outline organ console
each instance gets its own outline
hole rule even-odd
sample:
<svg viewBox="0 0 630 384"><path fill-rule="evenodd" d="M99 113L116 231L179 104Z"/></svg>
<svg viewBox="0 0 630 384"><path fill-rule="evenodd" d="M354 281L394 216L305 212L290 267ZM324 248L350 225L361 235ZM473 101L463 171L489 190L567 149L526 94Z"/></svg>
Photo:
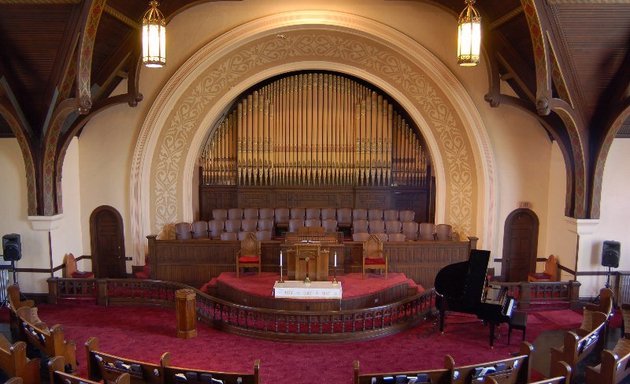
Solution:
<svg viewBox="0 0 630 384"><path fill-rule="evenodd" d="M490 326L490 346L493 347L495 325L509 321L516 306L515 300L507 294L507 288L496 286L486 285L487 268L490 252L485 250L478 250L472 249L468 261L451 264L441 269L436 276L434 285L437 294L436 305L439 311L439 321L440 333L444 328L444 319L446 310L475 314Z"/></svg>

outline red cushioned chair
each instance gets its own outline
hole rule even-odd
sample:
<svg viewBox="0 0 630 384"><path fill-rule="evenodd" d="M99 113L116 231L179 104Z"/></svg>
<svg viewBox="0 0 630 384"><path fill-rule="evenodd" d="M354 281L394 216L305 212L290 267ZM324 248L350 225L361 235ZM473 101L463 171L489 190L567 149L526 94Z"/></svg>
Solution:
<svg viewBox="0 0 630 384"><path fill-rule="evenodd" d="M236 256L236 272L237 278L239 277L241 268L257 268L259 276L261 272L261 250L260 243L257 239L255 233L248 233L246 237L241 242L241 247Z"/></svg>
<svg viewBox="0 0 630 384"><path fill-rule="evenodd" d="M556 255L550 255L545 263L545 267L543 272L537 273L536 272L528 274L528 282L543 282L558 281L558 263Z"/></svg>
<svg viewBox="0 0 630 384"><path fill-rule="evenodd" d="M385 278L387 278L388 268L388 257L384 254L383 247L383 243L379 237L375 235L371 235L363 244L363 253L362 274L364 279L366 269L379 270L385 270Z"/></svg>
<svg viewBox="0 0 630 384"><path fill-rule="evenodd" d="M81 271L77 269L77 264L74 255L71 253L69 253L64 256L64 263L65 267L61 275L65 278L93 278L94 276L93 272L85 271Z"/></svg>

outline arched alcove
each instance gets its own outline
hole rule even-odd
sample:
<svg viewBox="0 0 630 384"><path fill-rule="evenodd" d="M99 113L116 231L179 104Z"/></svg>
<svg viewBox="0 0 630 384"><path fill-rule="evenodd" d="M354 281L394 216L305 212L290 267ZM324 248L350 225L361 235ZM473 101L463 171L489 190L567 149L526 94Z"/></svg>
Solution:
<svg viewBox="0 0 630 384"><path fill-rule="evenodd" d="M165 225L181 220L192 220L192 181L199 149L211 126L241 92L266 79L286 72L305 70L324 70L345 73L375 85L389 94L407 111L424 136L434 161L436 181L436 222L450 223L460 234L480 236L482 242L490 238L494 214L493 163L486 134L477 110L467 93L446 66L420 45L405 35L376 21L338 12L319 11L305 12L301 11L269 16L237 27L207 44L182 65L156 98L144 122L135 150L131 173L131 222L136 262L142 263L144 238L149 233L158 233Z"/></svg>

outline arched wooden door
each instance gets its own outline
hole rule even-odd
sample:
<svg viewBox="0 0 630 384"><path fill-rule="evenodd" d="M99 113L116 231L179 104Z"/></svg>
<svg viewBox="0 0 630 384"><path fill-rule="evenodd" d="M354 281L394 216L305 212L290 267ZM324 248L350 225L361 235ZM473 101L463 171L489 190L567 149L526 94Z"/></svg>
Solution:
<svg viewBox="0 0 630 384"><path fill-rule="evenodd" d="M528 273L535 270L536 264L539 221L536 214L529 209L523 208L514 211L507 217L504 230L503 252L502 273L507 281L527 281Z"/></svg>
<svg viewBox="0 0 630 384"><path fill-rule="evenodd" d="M90 217L91 245L92 262L95 275L98 278L122 278L126 277L126 270L123 226L122 217L116 209L110 206L100 206L93 211Z"/></svg>

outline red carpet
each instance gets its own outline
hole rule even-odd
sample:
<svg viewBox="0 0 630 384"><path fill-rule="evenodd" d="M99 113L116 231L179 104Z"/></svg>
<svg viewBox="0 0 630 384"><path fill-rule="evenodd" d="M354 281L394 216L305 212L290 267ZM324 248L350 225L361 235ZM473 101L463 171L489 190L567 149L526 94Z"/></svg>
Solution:
<svg viewBox="0 0 630 384"><path fill-rule="evenodd" d="M337 280L341 283L343 292L343 298L345 299L372 294L390 287L406 283L411 287L418 287L418 293L422 293L424 289L416 284L412 279L408 279L404 273L388 273L388 278L386 279L382 276L368 274L364 280L361 273L351 273L338 277ZM222 272L219 277L213 279L201 288L201 291L206 292L208 288L220 282L240 291L260 296L273 297L273 288L274 284L279 278L279 274L268 272L264 272L259 275L255 274L250 274L237 278L235 272Z"/></svg>
<svg viewBox="0 0 630 384"><path fill-rule="evenodd" d="M358 359L361 363L361 372L412 370L442 367L445 354L452 354L457 364L468 364L508 357L519 348L520 331L509 346L505 345L507 325L503 324L498 332L502 337L496 341L494 350L488 347L488 330L473 316L454 313L447 315L445 334L439 335L432 324L425 324L393 336L369 341L317 344L266 341L236 336L217 331L202 324L198 324L198 337L186 340L176 338L176 318L173 310L142 307L104 307L82 304L71 304L62 306L39 305L39 315L49 326L58 323L63 325L67 338L77 342L80 375L85 375L86 363L83 343L91 336L99 337L102 351L147 361L158 362L161 354L167 351L172 352L172 364L187 367L231 371L252 371L254 359L261 359L261 380L263 384L350 383L352 378L352 361ZM569 329L579 326L582 316L569 310L529 313L527 339L531 343L542 331L554 329Z"/></svg>

